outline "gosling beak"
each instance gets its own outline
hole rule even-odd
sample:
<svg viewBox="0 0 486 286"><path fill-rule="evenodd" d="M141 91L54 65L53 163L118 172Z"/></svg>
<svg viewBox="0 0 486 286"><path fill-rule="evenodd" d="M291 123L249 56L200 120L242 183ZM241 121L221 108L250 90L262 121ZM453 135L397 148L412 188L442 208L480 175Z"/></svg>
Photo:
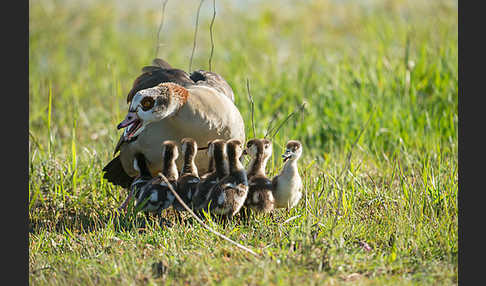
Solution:
<svg viewBox="0 0 486 286"><path fill-rule="evenodd" d="M282 154L283 161L284 163L289 159L291 158L293 154L292 152L287 150L284 154Z"/></svg>

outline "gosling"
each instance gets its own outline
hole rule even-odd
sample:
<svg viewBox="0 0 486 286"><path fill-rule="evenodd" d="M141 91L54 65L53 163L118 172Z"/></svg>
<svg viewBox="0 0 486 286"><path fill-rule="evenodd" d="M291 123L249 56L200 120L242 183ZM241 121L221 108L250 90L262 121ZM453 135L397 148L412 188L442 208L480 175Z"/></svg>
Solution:
<svg viewBox="0 0 486 286"><path fill-rule="evenodd" d="M275 201L275 208L285 208L290 209L296 206L302 197L302 188L303 186L301 178L298 171L297 160L301 157L303 149L301 143L296 140L289 140L286 145L286 150L282 156L284 163L282 171L272 179L273 190L273 194Z"/></svg>
<svg viewBox="0 0 486 286"><path fill-rule="evenodd" d="M266 175L265 169L268 161L272 154L273 147L272 146L272 142L266 139L253 139L248 141L244 154L248 154L251 158L247 168L247 174L249 186L248 196L247 197L244 204L245 209L250 209L258 213L270 213L274 208L274 202L275 202L272 191L273 189L272 182Z"/></svg>
<svg viewBox="0 0 486 286"><path fill-rule="evenodd" d="M181 141L181 147L184 161L181 172L179 178L177 182L177 189L176 191L186 205L190 207L192 200L193 195L195 191L200 180L197 167L195 163L195 159L197 152L197 143L194 139L190 138L183 138ZM176 199L173 204L174 209L178 211L184 211L186 210L182 204Z"/></svg>
<svg viewBox="0 0 486 286"><path fill-rule="evenodd" d="M169 188L167 184L159 174L143 186L136 199L136 207L140 207L142 212L160 214L162 210L169 208L173 203L175 197ZM167 179L170 184L171 184L175 190L177 186L178 173L176 164L176 160L179 154L177 146L175 142L170 140L163 141L162 152L163 156L162 160L163 164L162 173Z"/></svg>
<svg viewBox="0 0 486 286"><path fill-rule="evenodd" d="M193 197L191 204L194 211L198 211L205 207L209 197L209 193L212 187L216 185L220 180L229 174L229 169L227 159L226 148L226 144L225 140L221 139L215 139L209 143L208 148L208 156L213 162L208 164L211 166L211 163L214 169L211 173L205 175L200 181L197 185L196 191L194 192Z"/></svg>
<svg viewBox="0 0 486 286"><path fill-rule="evenodd" d="M248 194L248 182L246 172L240 160L243 150L241 141L237 139L231 139L226 142L226 149L229 166L229 174L219 181L216 185L212 187L209 193L206 208L210 210L212 214L218 215L224 220L232 219L235 214L239 212L245 201ZM216 169L221 162L216 161Z"/></svg>

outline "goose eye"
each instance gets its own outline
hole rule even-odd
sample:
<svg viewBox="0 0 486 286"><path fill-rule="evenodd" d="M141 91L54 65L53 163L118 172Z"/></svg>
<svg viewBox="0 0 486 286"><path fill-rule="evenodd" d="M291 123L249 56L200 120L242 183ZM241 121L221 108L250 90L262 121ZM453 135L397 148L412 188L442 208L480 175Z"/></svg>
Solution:
<svg viewBox="0 0 486 286"><path fill-rule="evenodd" d="M150 97L145 97L141 102L142 108L145 112L146 111L152 108L154 104L154 100Z"/></svg>

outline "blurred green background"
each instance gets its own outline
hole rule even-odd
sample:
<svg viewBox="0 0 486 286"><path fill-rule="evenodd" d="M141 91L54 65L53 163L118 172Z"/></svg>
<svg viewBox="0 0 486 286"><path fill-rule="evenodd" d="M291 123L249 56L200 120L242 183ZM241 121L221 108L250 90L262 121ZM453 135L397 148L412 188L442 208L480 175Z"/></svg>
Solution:
<svg viewBox="0 0 486 286"><path fill-rule="evenodd" d="M246 85L247 79L255 104L256 136L263 137L271 121L275 127L305 102L305 110L288 119L274 138L274 154L267 173L272 176L280 170L282 147L288 139L302 140L305 152L298 165L306 188L301 204L289 212L276 211L273 217L258 218L255 225L212 226L234 239L259 250L265 256L260 260L250 260L197 225L149 231L143 234L132 228L131 216L122 217L121 227L115 223L113 212L127 192L103 180L101 170L110 160L120 133L116 128L127 112L126 95L143 67L157 56L188 72L199 0L168 1L158 44L157 33L162 17L162 1L79 1L29 0L29 216L31 232L29 239L29 266L31 270L50 265L52 269L30 274L30 282L37 284L151 284L170 281L177 283L279 284L347 281L357 272L364 285L457 284L457 244L458 12L457 1L382 0L350 1L216 1L212 69L223 76L233 88L237 105L245 120L247 137L252 137L250 107ZM202 3L192 69L208 69L211 50L210 26L213 9L211 0ZM170 262L168 278L154 278L151 274L151 262L160 260ZM366 241L374 250L367 255L355 241ZM193 273L199 273L201 280L194 280ZM86 225L96 230L86 233ZM234 276L241 280L224 280Z"/></svg>
<svg viewBox="0 0 486 286"><path fill-rule="evenodd" d="M282 144L289 137L303 140L310 154L319 157L324 153L332 153L335 148L341 149L355 137L374 109L373 118L360 143L376 157L383 152L390 154L404 147L408 152L421 154L437 147L452 151L457 149L457 1L388 1L217 1L217 13L214 25L214 43L213 70L221 74L234 89L237 104L246 120L248 133L250 129L249 104L246 87L246 78L256 105L256 128L259 136L264 135L269 122L277 112L279 121L305 101L309 104L303 118L290 120L279 132L278 143ZM125 97L140 69L154 58L157 31L162 15L162 6L160 1L129 2L124 1L31 1L29 35L29 128L39 142L46 144L46 119L49 85L52 89L52 135L59 154L69 154L72 127L76 119L77 144L105 154L110 154L119 134L114 126L122 119L127 108ZM169 1L166 7L157 56L165 59L175 67L188 70L193 40L198 1ZM212 12L212 1L206 0L201 8L193 69L207 69L211 46L209 28ZM412 61L415 66L407 69Z"/></svg>

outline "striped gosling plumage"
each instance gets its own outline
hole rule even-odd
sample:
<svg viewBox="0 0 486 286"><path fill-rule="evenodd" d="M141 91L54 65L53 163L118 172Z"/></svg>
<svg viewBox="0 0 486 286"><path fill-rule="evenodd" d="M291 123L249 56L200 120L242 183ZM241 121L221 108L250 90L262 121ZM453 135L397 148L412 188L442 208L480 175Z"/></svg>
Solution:
<svg viewBox="0 0 486 286"><path fill-rule="evenodd" d="M256 212L269 213L274 209L274 202L272 182L266 175L265 169L268 160L272 154L272 142L266 139L252 139L247 142L245 153L249 155L251 159L247 167L247 174L249 187L249 191L244 206Z"/></svg>
<svg viewBox="0 0 486 286"><path fill-rule="evenodd" d="M177 182L177 192L187 206L191 207L192 199L195 191L200 180L197 167L195 163L195 159L197 152L197 143L194 139L190 138L183 138L181 141L181 146L183 158L183 164L180 176ZM180 202L176 199L173 204L174 209L180 211L184 211L186 210Z"/></svg>
<svg viewBox="0 0 486 286"><path fill-rule="evenodd" d="M221 179L228 175L229 169L227 159L226 148L226 144L225 140L221 139L217 139L210 142L208 146L208 157L212 158L214 170L210 173L205 175L200 181L193 196L192 203L193 210L198 211L206 206L209 198L209 193L212 187L218 183ZM211 165L211 161L209 164Z"/></svg>
<svg viewBox="0 0 486 286"><path fill-rule="evenodd" d="M226 142L226 150L228 158L229 168L229 174L222 179L215 185L211 189L208 195L208 205L204 208L208 208L212 214L218 215L224 219L230 219L240 210L244 203L248 193L248 182L246 172L242 164L239 159L243 152L243 147L241 141L237 139L231 139ZM222 162L216 161L216 169Z"/></svg>
<svg viewBox="0 0 486 286"><path fill-rule="evenodd" d="M170 207L173 203L175 197L162 177L158 175L144 185L136 198L136 207L141 206L141 211L160 214L161 211ZM164 141L162 146L163 162L163 166L162 173L167 179L174 189L176 189L178 176L177 167L175 162L179 155L176 143L173 141L168 140Z"/></svg>

